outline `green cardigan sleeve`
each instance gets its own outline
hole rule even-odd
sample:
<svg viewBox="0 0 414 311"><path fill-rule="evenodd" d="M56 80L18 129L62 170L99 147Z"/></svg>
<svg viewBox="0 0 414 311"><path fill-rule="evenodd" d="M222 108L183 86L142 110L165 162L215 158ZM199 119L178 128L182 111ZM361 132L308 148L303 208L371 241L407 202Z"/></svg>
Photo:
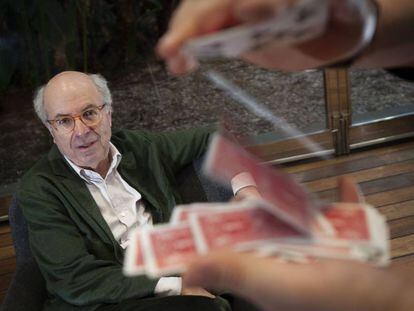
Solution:
<svg viewBox="0 0 414 311"><path fill-rule="evenodd" d="M195 159L199 158L206 152L211 134L216 129L213 127L208 127L206 128L199 128L188 130L183 130L167 133L147 133L148 138L151 142L151 144L157 148L159 153L163 156L164 160L173 171L175 173L179 172L184 167Z"/></svg>
<svg viewBox="0 0 414 311"><path fill-rule="evenodd" d="M158 280L148 278L144 276L132 278L124 276L122 272L122 264L116 260L113 250L113 246L104 243L94 235L93 231L80 230L69 215L67 210L63 207L62 202L55 192L37 180L31 180L29 186L24 186L17 196L28 224L30 244L34 256L46 281L48 292L53 296L74 305L84 305L104 303L116 303L129 298L151 296ZM90 248L98 249L99 253L89 252Z"/></svg>

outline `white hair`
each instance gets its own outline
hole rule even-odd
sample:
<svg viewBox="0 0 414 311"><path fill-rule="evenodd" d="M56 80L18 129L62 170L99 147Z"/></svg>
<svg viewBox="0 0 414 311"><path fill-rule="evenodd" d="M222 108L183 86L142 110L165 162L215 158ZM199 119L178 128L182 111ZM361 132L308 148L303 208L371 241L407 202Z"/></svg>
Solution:
<svg viewBox="0 0 414 311"><path fill-rule="evenodd" d="M43 85L36 90L35 95L33 101L35 111L37 115L42 122L45 126L48 126L47 121L47 115L44 106L43 100L43 96L45 85Z"/></svg>
<svg viewBox="0 0 414 311"><path fill-rule="evenodd" d="M106 79L102 75L98 74L87 74L91 79L102 97L103 103L107 105L107 109L112 112L112 96L110 91L108 87L108 83ZM37 115L44 125L48 127L47 118L47 114L44 105L44 90L46 85L43 85L36 90L35 95L33 99L34 108Z"/></svg>

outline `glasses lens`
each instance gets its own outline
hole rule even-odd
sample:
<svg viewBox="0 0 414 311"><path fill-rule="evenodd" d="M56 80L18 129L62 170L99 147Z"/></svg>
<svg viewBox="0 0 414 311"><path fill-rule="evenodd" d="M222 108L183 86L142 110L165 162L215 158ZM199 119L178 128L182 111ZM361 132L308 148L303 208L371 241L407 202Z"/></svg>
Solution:
<svg viewBox="0 0 414 311"><path fill-rule="evenodd" d="M83 122L88 125L93 125L99 122L101 117L101 111L97 108L91 108L84 111L81 116Z"/></svg>
<svg viewBox="0 0 414 311"><path fill-rule="evenodd" d="M73 118L69 117L61 117L63 118L58 118L55 120L55 124L58 130L61 131L67 132L72 130L74 123L74 122Z"/></svg>

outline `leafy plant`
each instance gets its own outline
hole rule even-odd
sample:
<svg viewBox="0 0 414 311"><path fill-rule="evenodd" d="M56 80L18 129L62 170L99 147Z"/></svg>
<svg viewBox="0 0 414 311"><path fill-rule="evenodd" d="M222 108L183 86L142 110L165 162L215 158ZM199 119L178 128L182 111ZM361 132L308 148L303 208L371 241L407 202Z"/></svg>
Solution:
<svg viewBox="0 0 414 311"><path fill-rule="evenodd" d="M151 52L156 41L165 30L170 14L178 1L146 0L137 1L131 0L39 0L35 1L23 0L2 0L0 4L0 91L4 91L11 86L20 86L24 85L35 86L45 82L54 74L63 70L104 71L108 72L112 69L121 69L130 64L145 57Z"/></svg>

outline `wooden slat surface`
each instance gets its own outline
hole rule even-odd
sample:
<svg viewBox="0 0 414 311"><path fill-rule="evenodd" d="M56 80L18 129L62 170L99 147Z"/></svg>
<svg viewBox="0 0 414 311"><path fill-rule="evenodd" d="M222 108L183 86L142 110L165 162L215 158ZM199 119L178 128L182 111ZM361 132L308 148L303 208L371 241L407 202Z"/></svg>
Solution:
<svg viewBox="0 0 414 311"><path fill-rule="evenodd" d="M15 255L10 232L10 226L6 223L0 223L0 305L5 295L7 290L7 289L15 269Z"/></svg>
<svg viewBox="0 0 414 311"><path fill-rule="evenodd" d="M336 200L337 184L337 176L351 175L359 184L367 202L377 208L387 219L390 230L392 263L391 268L405 276L414 276L414 141L411 141L364 151L345 156L322 161L317 161L292 165L285 165L285 170L292 173L313 192L322 199L330 201ZM6 224L0 224L0 303L3 298L15 267L14 251L10 234L10 227ZM6 211L11 197L2 197L0 201L1 211Z"/></svg>
<svg viewBox="0 0 414 311"><path fill-rule="evenodd" d="M367 201L376 206L385 205L375 196L380 196L381 198L388 199L388 204L394 203L401 202L399 198L395 198L395 196L391 194L393 199L386 195L392 192L397 191L406 197L409 196L410 189L412 189L414 184L414 172L410 172L408 173L395 175L359 183L359 185L363 193L367 197ZM337 188L331 189L317 192L318 198L319 196L322 200L331 201L337 201Z"/></svg>
<svg viewBox="0 0 414 311"><path fill-rule="evenodd" d="M337 158L333 158L322 161L316 161L308 163L298 164L294 163L289 165L286 169L289 173L296 173L309 171L313 169L329 167L328 166L332 165L338 165L342 163L348 163L360 159L370 157L374 157L381 156L385 154L392 154L396 152L400 152L406 150L413 150L413 142L406 142L404 143L397 144L390 146L385 146L365 151L352 153L350 155Z"/></svg>
<svg viewBox="0 0 414 311"><path fill-rule="evenodd" d="M9 195L5 195L7 196L1 196L0 199L0 217L9 215L8 214L8 208L11 202L11 198L13 198Z"/></svg>
<svg viewBox="0 0 414 311"><path fill-rule="evenodd" d="M394 220L388 222L388 223L390 230L390 238L393 239L410 235L414 234L414 216L409 216L407 217L401 218Z"/></svg>
<svg viewBox="0 0 414 311"><path fill-rule="evenodd" d="M391 255L393 258L398 257L410 255L414 255L414 235L412 234L410 235L395 238L391 240Z"/></svg>
<svg viewBox="0 0 414 311"><path fill-rule="evenodd" d="M394 163L386 166L380 166L358 171L354 171L345 175L350 176L357 182L360 183L368 181L375 179L378 179L396 175L406 172L410 172L414 170L414 160L411 160L402 162L398 163ZM337 187L337 182L338 176L334 176L326 178L307 182L306 184L309 190L313 192L317 192L326 190L331 189Z"/></svg>
<svg viewBox="0 0 414 311"><path fill-rule="evenodd" d="M7 223L1 224L0 222L0 234L6 233L10 233L10 228L8 224Z"/></svg>
<svg viewBox="0 0 414 311"><path fill-rule="evenodd" d="M414 159L414 152L409 149L396 152L389 154L385 154L377 156L373 155L372 156L359 159L350 162L336 163L322 168L324 169L316 168L302 173L302 181L307 182L305 181L320 179L329 177L333 176L337 176L340 174L348 174L350 173L377 167L383 167L390 164L394 163L398 163Z"/></svg>
<svg viewBox="0 0 414 311"><path fill-rule="evenodd" d="M387 205L400 203L405 201L414 200L414 186L409 186L411 187L406 187L398 189L395 189L374 194L366 196L366 201L370 204L375 205L373 206L379 207Z"/></svg>
<svg viewBox="0 0 414 311"><path fill-rule="evenodd" d="M392 220L409 216L413 216L414 214L414 200L407 200L409 201L405 201L393 204L382 206L377 209L388 218L386 219L388 220Z"/></svg>

